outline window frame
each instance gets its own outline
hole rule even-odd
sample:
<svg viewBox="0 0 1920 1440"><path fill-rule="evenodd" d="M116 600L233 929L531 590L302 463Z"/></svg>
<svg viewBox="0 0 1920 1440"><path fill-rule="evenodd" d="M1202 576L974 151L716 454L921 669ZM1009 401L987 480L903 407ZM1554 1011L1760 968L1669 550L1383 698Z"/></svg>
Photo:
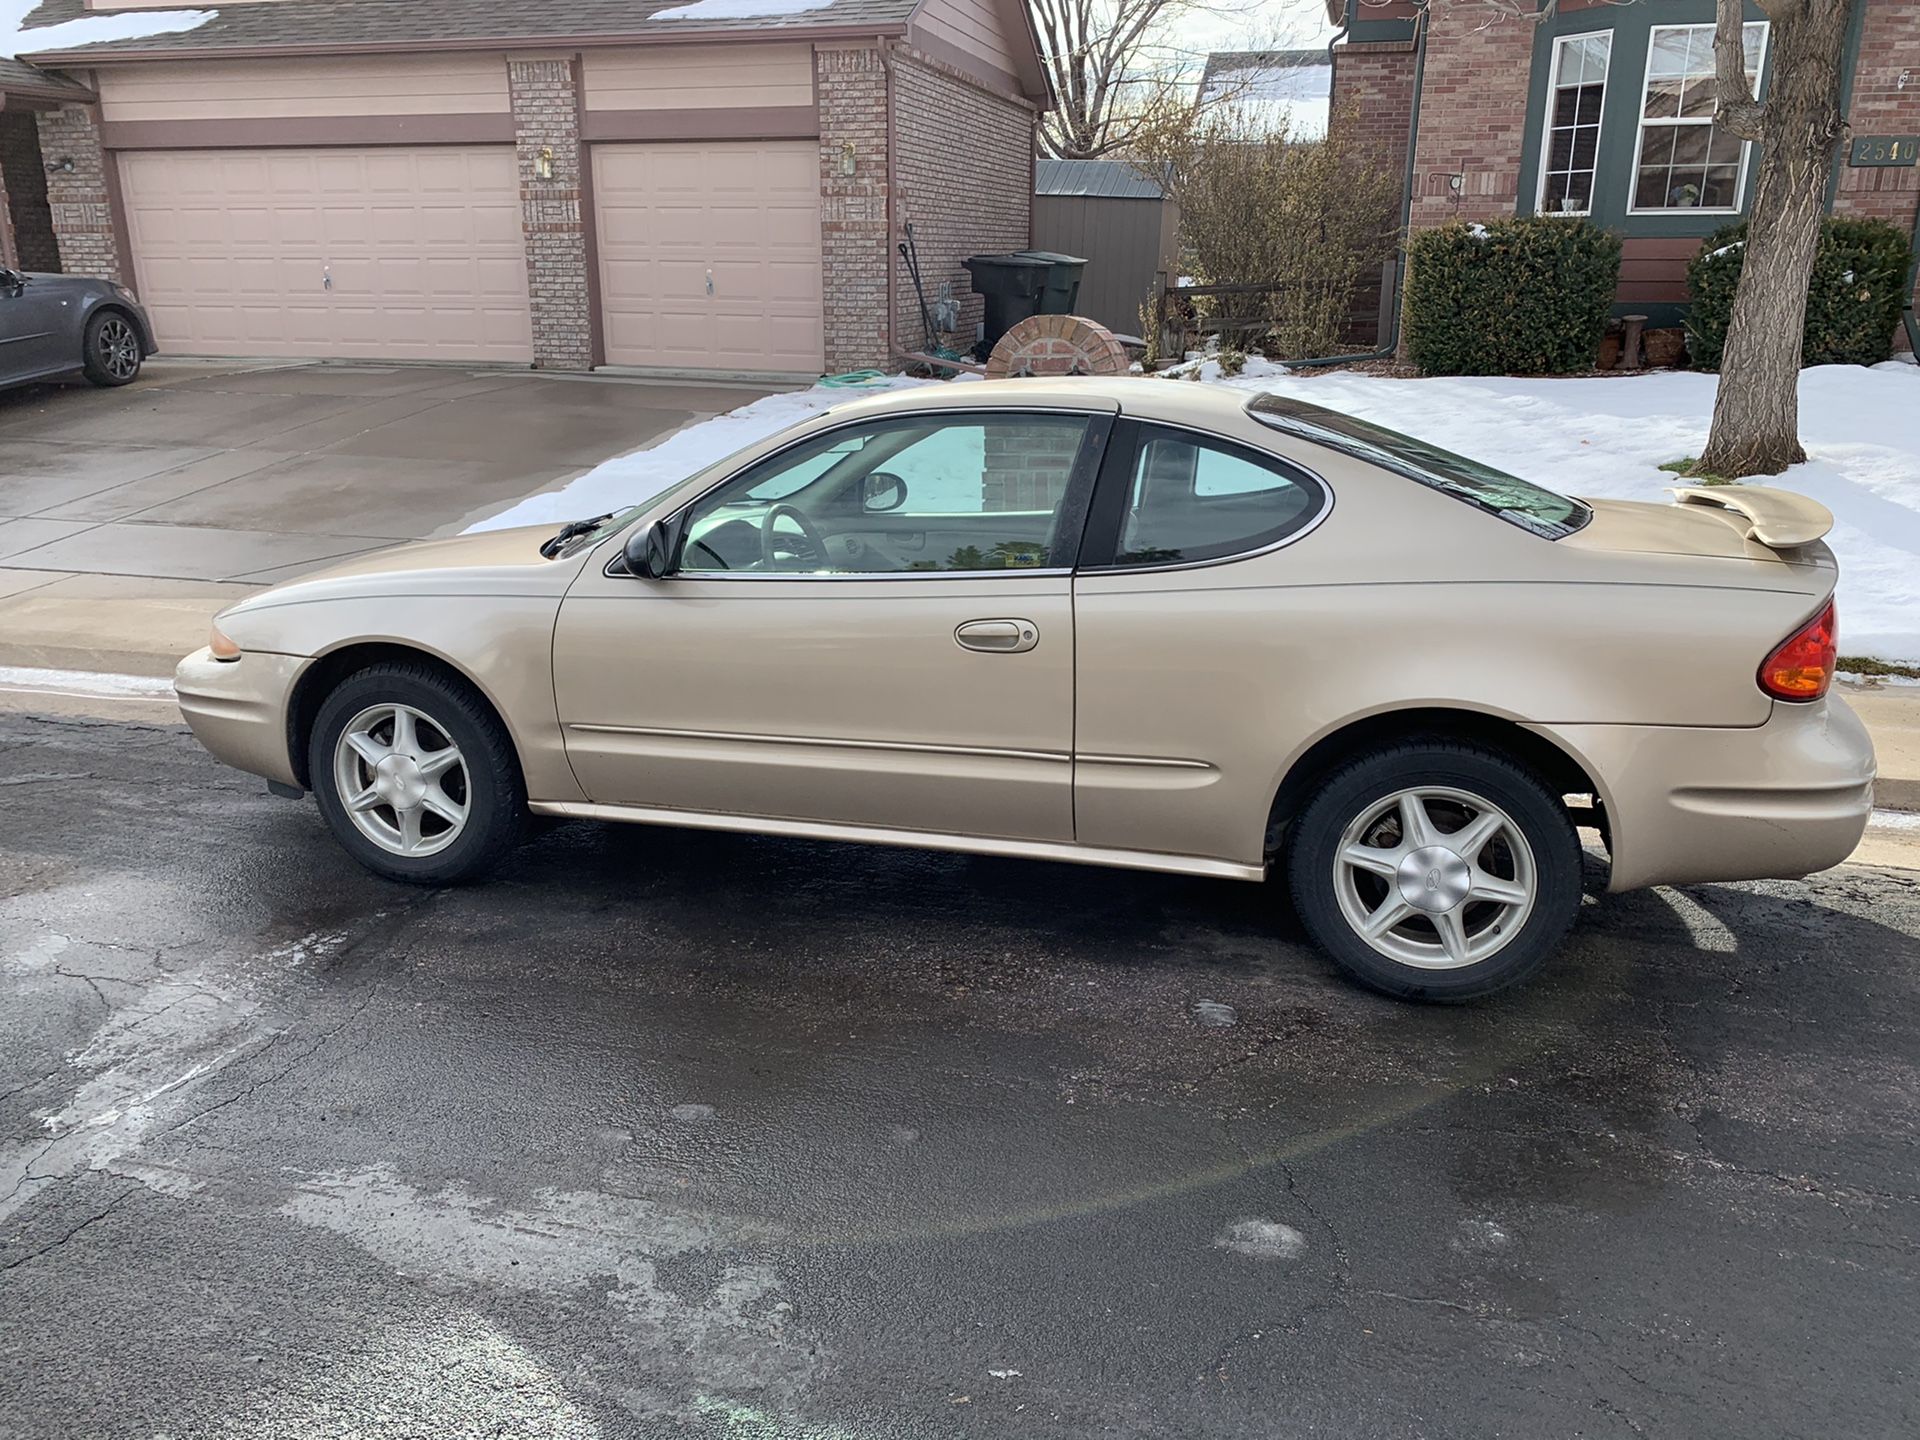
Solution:
<svg viewBox="0 0 1920 1440"><path fill-rule="evenodd" d="M672 564L661 582L923 582L937 580L1021 579L1070 576L1081 553L1093 490L1118 414L1117 408L1082 408L1069 405L933 407L858 416L795 436L788 442L755 458L681 501L656 519L668 527ZM935 570L851 572L791 571L682 571L681 560L692 513L705 499L804 448L836 434L937 420L959 423L1055 416L1082 421L1087 427L1071 469L1055 526L1068 553L1065 562L1030 568L1008 567L983 570ZM608 576L627 575L623 539L602 570ZM657 523L642 515L634 523Z"/></svg>
<svg viewBox="0 0 1920 1440"><path fill-rule="evenodd" d="M1613 61L1615 30L1606 29L1571 33L1554 38L1539 139L1540 151L1533 213L1544 216L1589 217L1594 213L1594 200L1600 188L1601 164L1606 133L1605 114L1608 95L1614 82ZM1601 117L1596 123L1594 157L1587 206L1581 210L1545 209L1545 199L1549 176L1553 173L1551 161L1555 103L1559 87L1564 47L1603 36L1607 46L1607 70L1601 82Z"/></svg>
<svg viewBox="0 0 1920 1440"><path fill-rule="evenodd" d="M1114 428L1092 494L1076 568L1077 574L1131 575L1195 569L1242 562L1286 548L1315 531L1333 511L1336 494L1324 478L1291 457L1205 428L1159 419L1121 415ZM1305 521L1280 537L1227 554L1174 561L1130 563L1120 557L1120 547L1135 470L1142 444L1162 434L1191 436L1203 444L1277 474L1319 496Z"/></svg>
<svg viewBox="0 0 1920 1440"><path fill-rule="evenodd" d="M1718 22L1652 24L1647 31L1645 60L1634 112L1634 144L1631 166L1626 175L1626 216L1666 217L1695 215L1734 216L1745 214L1753 141L1741 139L1741 153L1731 207L1642 207L1636 204L1645 135L1649 123L1662 128L1712 128L1718 115L1648 121L1644 115L1659 35L1668 31L1706 31L1711 36ZM1771 21L1743 20L1743 27L1757 25L1762 32L1758 55L1752 56L1753 84L1756 97L1762 92L1771 46Z"/></svg>

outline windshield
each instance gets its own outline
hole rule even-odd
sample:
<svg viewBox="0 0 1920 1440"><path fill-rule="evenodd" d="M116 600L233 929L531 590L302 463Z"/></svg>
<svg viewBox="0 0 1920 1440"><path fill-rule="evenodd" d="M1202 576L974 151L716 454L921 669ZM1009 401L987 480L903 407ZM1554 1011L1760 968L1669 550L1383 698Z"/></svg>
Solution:
<svg viewBox="0 0 1920 1440"><path fill-rule="evenodd" d="M1535 533L1555 540L1582 528L1592 516L1584 503L1413 437L1321 406L1265 393L1249 403L1247 412L1274 429L1368 462L1450 494Z"/></svg>

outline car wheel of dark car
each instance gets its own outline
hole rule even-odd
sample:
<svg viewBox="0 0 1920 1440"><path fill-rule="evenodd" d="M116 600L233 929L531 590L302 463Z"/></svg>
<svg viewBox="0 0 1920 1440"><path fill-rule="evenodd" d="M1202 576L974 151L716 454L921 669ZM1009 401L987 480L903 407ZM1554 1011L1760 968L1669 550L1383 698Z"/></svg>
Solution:
<svg viewBox="0 0 1920 1440"><path fill-rule="evenodd" d="M138 377L143 361L141 339L133 323L120 311L103 310L92 316L86 325L83 343L83 368L87 379L97 386L114 387L128 384Z"/></svg>

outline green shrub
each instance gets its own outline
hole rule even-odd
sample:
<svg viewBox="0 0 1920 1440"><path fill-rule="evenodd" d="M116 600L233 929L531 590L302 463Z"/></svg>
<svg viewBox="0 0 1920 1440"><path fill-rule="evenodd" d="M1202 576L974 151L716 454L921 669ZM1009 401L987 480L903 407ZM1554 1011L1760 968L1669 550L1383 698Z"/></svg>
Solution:
<svg viewBox="0 0 1920 1440"><path fill-rule="evenodd" d="M1880 220L1830 219L1825 222L1810 285L1802 364L1874 364L1890 358L1900 320L1912 247L1906 233ZM1696 367L1715 371L1719 366L1745 253L1746 222L1738 222L1710 234L1687 268L1691 298L1687 323L1689 356Z"/></svg>
<svg viewBox="0 0 1920 1440"><path fill-rule="evenodd" d="M1617 291L1621 249L1619 238L1584 219L1534 216L1477 225L1455 224L1416 233L1408 243L1409 268L1403 318L1408 357L1425 374L1531 374L1580 372L1593 368Z"/></svg>

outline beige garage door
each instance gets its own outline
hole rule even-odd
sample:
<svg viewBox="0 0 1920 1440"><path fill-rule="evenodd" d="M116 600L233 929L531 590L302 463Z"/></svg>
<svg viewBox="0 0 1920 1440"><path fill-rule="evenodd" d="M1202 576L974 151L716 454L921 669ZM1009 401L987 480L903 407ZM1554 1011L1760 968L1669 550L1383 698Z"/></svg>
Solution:
<svg viewBox="0 0 1920 1440"><path fill-rule="evenodd" d="M607 361L612 364L690 369L818 374L824 362L818 144L811 141L601 144L592 148Z"/></svg>
<svg viewBox="0 0 1920 1440"><path fill-rule="evenodd" d="M132 152L119 162L139 294L151 310L162 351L185 354L515 361L532 359L531 321L515 158L509 146Z"/></svg>

